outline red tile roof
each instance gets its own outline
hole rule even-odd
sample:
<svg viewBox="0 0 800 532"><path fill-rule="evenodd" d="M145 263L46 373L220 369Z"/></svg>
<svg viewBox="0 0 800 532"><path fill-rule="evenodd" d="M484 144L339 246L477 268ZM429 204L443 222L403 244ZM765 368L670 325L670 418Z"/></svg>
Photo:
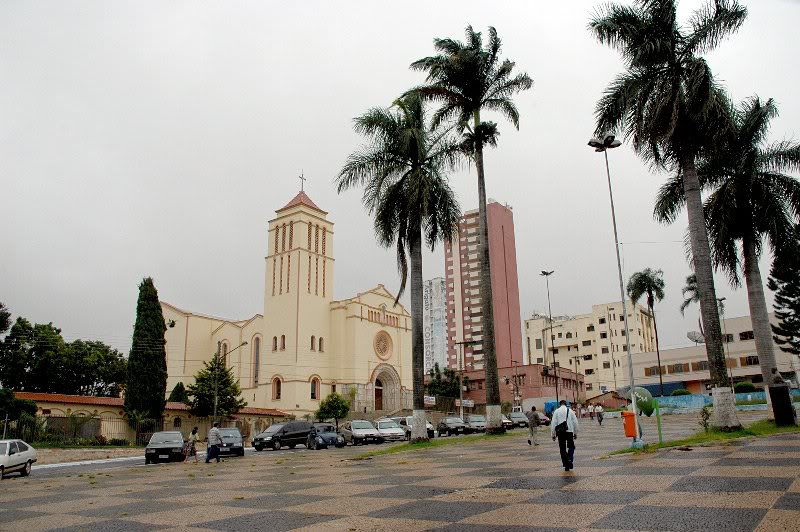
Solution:
<svg viewBox="0 0 800 532"><path fill-rule="evenodd" d="M318 211L324 214L327 214L327 212L321 209L301 190L287 205L275 212L279 212L299 205L304 205L308 207Z"/></svg>
<svg viewBox="0 0 800 532"><path fill-rule="evenodd" d="M76 404L124 407L124 402L123 398L107 397L85 396L61 394L30 392L14 392L15 398L46 402ZM289 414L275 409L251 407L244 407L237 413L243 415L261 415L279 417L288 417ZM166 410L179 410L188 411L189 407L183 403L177 402L166 402Z"/></svg>

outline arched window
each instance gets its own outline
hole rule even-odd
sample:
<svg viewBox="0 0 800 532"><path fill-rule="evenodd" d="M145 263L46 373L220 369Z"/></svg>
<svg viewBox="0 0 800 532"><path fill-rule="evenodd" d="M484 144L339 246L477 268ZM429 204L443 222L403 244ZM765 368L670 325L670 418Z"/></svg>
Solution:
<svg viewBox="0 0 800 532"><path fill-rule="evenodd" d="M277 351L278 347L278 341L277 336L274 336L273 339L272 345L272 349L273 351Z"/></svg>
<svg viewBox="0 0 800 532"><path fill-rule="evenodd" d="M181 428L182 422L181 418L179 417L175 417L173 420L173 427L174 429L178 429Z"/></svg>
<svg viewBox="0 0 800 532"><path fill-rule="evenodd" d="M281 335L281 341L280 348L281 350L285 350L286 346L286 340L285 335Z"/></svg>
<svg viewBox="0 0 800 532"><path fill-rule="evenodd" d="M311 350L314 351L316 350L316 338L313 334L311 337L310 346Z"/></svg>
<svg viewBox="0 0 800 532"><path fill-rule="evenodd" d="M318 378L313 378L310 383L310 398L313 400L317 400L319 397L319 387L320 383Z"/></svg>
<svg viewBox="0 0 800 532"><path fill-rule="evenodd" d="M228 352L228 346L227 342L223 342L221 345L221 350L222 358L224 362L225 366L229 365L228 364L227 356Z"/></svg>
<svg viewBox="0 0 800 532"><path fill-rule="evenodd" d="M274 377L272 381L272 400L281 400L281 388L282 384L279 377Z"/></svg>
<svg viewBox="0 0 800 532"><path fill-rule="evenodd" d="M256 336L253 341L253 384L256 385L258 384L260 364L260 337Z"/></svg>
<svg viewBox="0 0 800 532"><path fill-rule="evenodd" d="M318 351L320 352L324 352L324 340L321 336L318 341Z"/></svg>

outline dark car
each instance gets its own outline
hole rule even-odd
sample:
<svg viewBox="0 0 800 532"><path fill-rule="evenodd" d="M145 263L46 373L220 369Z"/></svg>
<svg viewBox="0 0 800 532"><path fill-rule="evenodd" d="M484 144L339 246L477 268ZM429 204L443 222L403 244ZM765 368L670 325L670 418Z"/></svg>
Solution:
<svg viewBox="0 0 800 532"><path fill-rule="evenodd" d="M239 456L244 456L244 445L242 436L238 428L219 428L223 442L219 449L220 454L227 454Z"/></svg>
<svg viewBox="0 0 800 532"><path fill-rule="evenodd" d="M305 421L289 421L289 422L272 425L253 439L253 447L258 451L268 448L275 450L280 450L282 446L288 446L292 448L298 445L307 443L307 439L312 427L312 423Z"/></svg>
<svg viewBox="0 0 800 532"><path fill-rule="evenodd" d="M504 429L508 430L513 429L514 425L512 421L508 419L506 415L502 415L501 417L501 421Z"/></svg>
<svg viewBox="0 0 800 532"><path fill-rule="evenodd" d="M148 443L145 450L145 464L156 463L162 461L184 461L184 456L183 452L184 446L184 440L181 432L177 431L167 431L163 432L157 432L153 434Z"/></svg>
<svg viewBox="0 0 800 532"><path fill-rule="evenodd" d="M521 412L512 412L508 414L508 417L515 427L528 427L529 423L527 416Z"/></svg>
<svg viewBox="0 0 800 532"><path fill-rule="evenodd" d="M486 432L486 420L484 416L480 415L467 415L464 420L467 427L467 431L473 433Z"/></svg>
<svg viewBox="0 0 800 532"><path fill-rule="evenodd" d="M337 432L335 425L328 423L315 423L312 427L307 438L306 447L314 450L325 449L332 445L338 448L345 447L345 442L344 437Z"/></svg>
<svg viewBox="0 0 800 532"><path fill-rule="evenodd" d="M445 417L438 423L437 428L440 437L446 435L448 436L460 434L464 434L467 430L466 425L463 420L457 417Z"/></svg>

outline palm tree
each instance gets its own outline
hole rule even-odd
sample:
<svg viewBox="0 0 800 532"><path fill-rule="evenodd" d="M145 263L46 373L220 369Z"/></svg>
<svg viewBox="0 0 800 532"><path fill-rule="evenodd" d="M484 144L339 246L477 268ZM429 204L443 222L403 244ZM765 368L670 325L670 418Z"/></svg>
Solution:
<svg viewBox="0 0 800 532"><path fill-rule="evenodd" d="M628 295L635 305L643 295L647 295L647 305L654 324L656 348L659 371L660 395L664 397L663 381L661 368L659 342L657 324L654 309L654 303L657 301L662 301L665 295L664 291L665 283L663 279L663 271L647 268L642 271L635 273L631 276L627 285L627 291Z"/></svg>
<svg viewBox="0 0 800 532"><path fill-rule="evenodd" d="M704 157L698 168L699 179L702 186L713 191L706 200L704 208L711 241L711 249L715 266L726 273L733 288L741 284L740 269L744 275L755 341L764 383L774 385L779 375L773 349L768 311L758 262L766 242L777 259L794 253L792 242L796 220L800 219L800 182L781 172L800 169L800 144L784 142L766 145L765 140L771 119L777 115L777 108L772 99L762 102L757 96L746 100L734 111L732 132L716 150ZM659 192L655 213L659 220L672 221L686 201L674 183L666 183Z"/></svg>
<svg viewBox="0 0 800 532"><path fill-rule="evenodd" d="M716 47L726 35L738 29L748 13L736 0L714 0L695 12L687 25L679 24L676 17L677 0L635 0L632 6L613 4L602 7L593 16L589 28L599 41L619 50L628 68L608 86L596 109L597 134L621 129L630 138L638 155L655 167L679 174L686 197L693 270L696 274L712 382L718 387L727 386L727 380L708 235L704 221L702 200L696 165L698 158L714 145L728 127L728 99L723 89L717 84L707 63L700 55ZM730 427L738 425L732 399L725 393L718 395L724 403L715 405L715 425Z"/></svg>
<svg viewBox="0 0 800 532"><path fill-rule="evenodd" d="M515 94L532 87L533 81L525 72L512 75L514 62L500 59L501 41L494 27L489 27L489 39L485 47L481 34L468 25L465 42L444 38L433 39L437 55L423 58L411 64L412 69L427 72L427 83L412 90L427 100L442 104L433 117L433 124L455 119L461 131L468 130L464 146L475 163L478 179L480 252L481 256L481 274L480 289L482 309L482 342L486 372L487 430L491 432L502 432L493 313L493 302L489 253L483 149L485 145L496 146L497 128L495 123L481 121L481 110L501 112L518 130L519 124L519 113L512 99Z"/></svg>
<svg viewBox="0 0 800 532"><path fill-rule="evenodd" d="M395 246L401 281L395 305L405 290L410 256L412 333L413 409L414 418L412 441L427 440L424 406L424 359L422 249L424 242L433 249L438 241L449 241L457 231L460 209L454 194L447 181L446 172L459 167L459 144L446 128L427 126L423 102L418 95L412 94L398 99L390 109L373 108L355 120L355 130L369 138L369 144L350 154L336 179L339 193L357 186L364 186L363 203L373 216L378 242L385 247Z"/></svg>
<svg viewBox="0 0 800 532"><path fill-rule="evenodd" d="M682 287L682 295L684 299L681 304L680 309L682 316L685 314L685 310L693 303L699 303L699 295L697 289L697 280L696 275L693 273L686 277L684 289Z"/></svg>

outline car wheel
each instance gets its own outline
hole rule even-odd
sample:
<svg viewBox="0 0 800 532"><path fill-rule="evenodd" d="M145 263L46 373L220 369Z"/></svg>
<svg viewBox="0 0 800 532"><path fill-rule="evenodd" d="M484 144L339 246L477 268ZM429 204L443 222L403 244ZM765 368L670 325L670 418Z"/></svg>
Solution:
<svg viewBox="0 0 800 532"><path fill-rule="evenodd" d="M378 438L376 441L377 444L383 444L385 440L382 438Z"/></svg>
<svg viewBox="0 0 800 532"><path fill-rule="evenodd" d="M261 452L263 449L263 447L261 446L254 446L254 447L257 452Z"/></svg>
<svg viewBox="0 0 800 532"><path fill-rule="evenodd" d="M272 449L276 451L279 451L281 448L281 444L279 440L275 440L272 444Z"/></svg>
<svg viewBox="0 0 800 532"><path fill-rule="evenodd" d="M0 466L0 480L2 480L4 475L4 466Z"/></svg>
<svg viewBox="0 0 800 532"><path fill-rule="evenodd" d="M239 451L238 456L243 457L245 454L244 448L243 448Z"/></svg>
<svg viewBox="0 0 800 532"><path fill-rule="evenodd" d="M147 457L145 457L145 465L149 465L150 463L150 459Z"/></svg>
<svg viewBox="0 0 800 532"><path fill-rule="evenodd" d="M32 464L30 460L29 460L21 472L21 476L25 477L29 476L31 472L31 468Z"/></svg>

